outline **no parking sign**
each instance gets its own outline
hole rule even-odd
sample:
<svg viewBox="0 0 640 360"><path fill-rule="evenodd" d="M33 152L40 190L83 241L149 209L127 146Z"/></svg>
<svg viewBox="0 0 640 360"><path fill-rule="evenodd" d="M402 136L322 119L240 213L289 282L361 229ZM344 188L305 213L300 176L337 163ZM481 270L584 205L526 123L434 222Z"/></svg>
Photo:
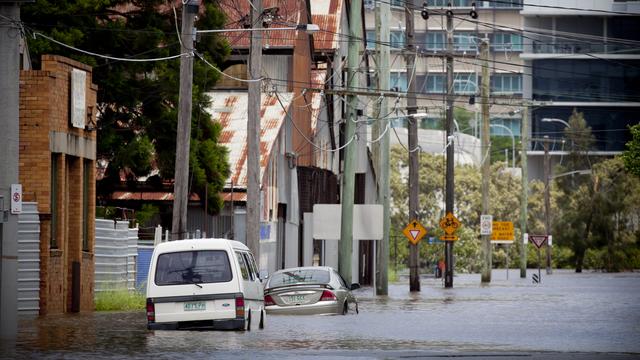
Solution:
<svg viewBox="0 0 640 360"><path fill-rule="evenodd" d="M11 213L14 214L20 214L22 211L22 188L21 184L12 184L11 187Z"/></svg>

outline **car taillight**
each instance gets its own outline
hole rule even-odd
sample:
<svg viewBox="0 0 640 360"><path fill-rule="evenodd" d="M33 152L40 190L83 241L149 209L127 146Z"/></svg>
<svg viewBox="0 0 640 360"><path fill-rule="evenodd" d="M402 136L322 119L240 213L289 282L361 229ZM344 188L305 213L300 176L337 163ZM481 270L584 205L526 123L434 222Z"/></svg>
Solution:
<svg viewBox="0 0 640 360"><path fill-rule="evenodd" d="M268 295L264 296L264 306L267 306L276 305L271 295Z"/></svg>
<svg viewBox="0 0 640 360"><path fill-rule="evenodd" d="M330 291L328 290L324 290L321 296L320 301L335 301L336 299L335 295Z"/></svg>
<svg viewBox="0 0 640 360"><path fill-rule="evenodd" d="M244 318L245 309L244 306L245 306L244 302L244 298L241 296L235 298L236 314L236 318Z"/></svg>
<svg viewBox="0 0 640 360"><path fill-rule="evenodd" d="M147 317L148 322L154 322L155 320L155 306L151 299L147 299L146 307Z"/></svg>

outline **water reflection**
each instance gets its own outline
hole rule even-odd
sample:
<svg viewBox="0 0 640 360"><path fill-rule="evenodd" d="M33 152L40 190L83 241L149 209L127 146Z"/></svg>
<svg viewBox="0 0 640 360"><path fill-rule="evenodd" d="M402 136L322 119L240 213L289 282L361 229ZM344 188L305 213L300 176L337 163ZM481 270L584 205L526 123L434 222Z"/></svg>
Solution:
<svg viewBox="0 0 640 360"><path fill-rule="evenodd" d="M271 316L267 318L266 329L243 332L147 331L145 312L79 314L28 319L21 319L19 326L19 334L16 344L2 342L2 358L77 358L108 359L125 357L169 359L180 358L211 358L213 353L229 357L246 357L247 352L266 358L332 357L335 351L356 355L369 351L411 350L432 351L531 350L562 351L623 352L640 353L640 345L637 341L640 328L640 274L579 274L558 272L539 285L534 285L527 279L496 280L488 286L480 286L480 275L460 275L456 277L453 289L444 289L438 279L422 280L421 293L408 292L408 284L390 284L388 296L374 296L371 288L358 289L356 294L360 301L360 313L343 316Z"/></svg>

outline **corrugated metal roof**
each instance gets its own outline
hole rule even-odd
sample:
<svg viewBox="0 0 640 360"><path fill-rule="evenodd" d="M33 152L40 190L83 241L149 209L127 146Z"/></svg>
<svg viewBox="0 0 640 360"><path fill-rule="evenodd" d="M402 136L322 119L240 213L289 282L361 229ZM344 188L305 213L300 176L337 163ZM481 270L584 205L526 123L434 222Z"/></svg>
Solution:
<svg viewBox="0 0 640 360"><path fill-rule="evenodd" d="M315 51L324 51L337 49L339 42L340 22L344 0L311 0L312 23L318 25L320 30L313 35ZM272 27L287 27L281 24L297 24L307 22L300 18L300 7L304 3L299 0L263 0L263 8L278 7L278 24L273 23ZM248 1L227 0L220 0L219 5L227 17L227 28L241 28L245 22L242 18L249 14L250 6ZM290 48L294 46L294 42L298 35L298 31L286 30L264 32L263 45L267 47L281 47ZM235 32L233 33L222 33L228 40L232 48L248 48L250 44L250 32Z"/></svg>
<svg viewBox="0 0 640 360"><path fill-rule="evenodd" d="M220 122L223 127L220 139L220 144L225 146L229 149L230 176L227 180L228 183L233 183L235 188L247 189L247 113L248 94L244 92L211 92L206 94L213 100L206 110L212 115L212 120ZM283 106L278 101L275 95L262 94L260 144L260 179L262 179L273 147L285 118L293 96L293 93L279 93L279 97Z"/></svg>
<svg viewBox="0 0 640 360"><path fill-rule="evenodd" d="M141 191L137 192L119 191L114 191L111 195L111 200L133 200L156 201L173 201L174 197L173 192L161 192ZM198 201L200 200L199 196L195 193L191 193L189 199L191 201Z"/></svg>

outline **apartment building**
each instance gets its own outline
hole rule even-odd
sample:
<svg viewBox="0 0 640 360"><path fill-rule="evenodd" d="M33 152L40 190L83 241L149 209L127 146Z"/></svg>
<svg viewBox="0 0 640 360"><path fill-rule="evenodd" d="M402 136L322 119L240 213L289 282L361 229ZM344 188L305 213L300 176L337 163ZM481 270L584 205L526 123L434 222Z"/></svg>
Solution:
<svg viewBox="0 0 640 360"><path fill-rule="evenodd" d="M640 122L640 34L637 30L640 23L640 1L598 0L576 2L568 0L527 0L522 9L525 30L521 58L525 66L525 72L523 92L525 98L533 100L538 106L532 107L531 127L533 137L548 136L559 140L563 138L568 119L574 109L582 113L596 140L592 155L612 156L624 150L626 142L630 140L629 126ZM529 153L531 178L541 178L543 157L542 145L534 142ZM558 142L551 146L552 164L558 163L570 148Z"/></svg>
<svg viewBox="0 0 640 360"><path fill-rule="evenodd" d="M479 121L481 116L478 98L480 94L481 74L480 47L481 39L488 38L490 46L490 77L492 104L490 108L491 135L520 137L520 108L523 91L523 61L520 57L523 48L522 27L522 0L495 1L449 0L391 0L390 35L390 67L391 87L401 92L406 91L409 80L416 82L418 112L425 112L429 115L419 121L419 129L443 129L443 120L445 116L446 70L445 64L447 11L453 11L454 65L454 88L456 109L464 109L472 114L471 120L460 124L457 130L464 133L479 136ZM414 16L414 43L418 54L415 75L408 76L406 60L405 8L410 9ZM375 7L376 1L365 1L365 20L367 47L371 64L375 64ZM394 120L394 127L405 127L406 120ZM375 71L371 70L371 87L376 88ZM402 99L398 104L399 114L405 113L404 104ZM472 9L477 15L471 16ZM426 10L427 20L423 15Z"/></svg>

